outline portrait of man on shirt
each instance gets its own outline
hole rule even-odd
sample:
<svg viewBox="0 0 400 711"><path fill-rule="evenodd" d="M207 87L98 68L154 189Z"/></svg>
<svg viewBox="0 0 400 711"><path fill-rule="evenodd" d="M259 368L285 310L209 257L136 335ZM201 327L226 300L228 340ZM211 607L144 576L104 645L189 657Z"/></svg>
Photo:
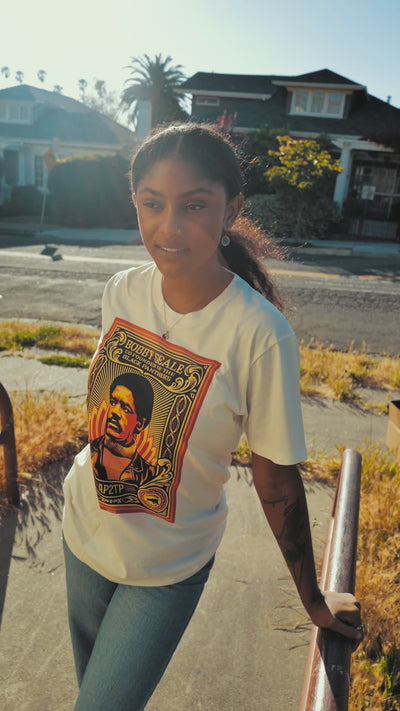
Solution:
<svg viewBox="0 0 400 711"><path fill-rule="evenodd" d="M136 373L126 373L115 378L111 384L106 422L105 433L91 443L92 464L96 475L99 479L106 480L132 481L140 486L155 477L155 468L142 457L137 450L136 437L150 424L154 400L154 395L152 387L149 381L141 375Z"/></svg>

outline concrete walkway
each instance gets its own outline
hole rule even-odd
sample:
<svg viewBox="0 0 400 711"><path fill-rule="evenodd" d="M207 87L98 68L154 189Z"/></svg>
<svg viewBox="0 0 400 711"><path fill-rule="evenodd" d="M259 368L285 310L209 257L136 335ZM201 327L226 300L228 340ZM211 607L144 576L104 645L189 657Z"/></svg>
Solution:
<svg viewBox="0 0 400 711"><path fill-rule="evenodd" d="M298 711L309 640L310 628L278 548L268 528L247 470L232 468L232 476L227 488L230 511L227 528L210 581L188 630L148 708L154 711ZM22 486L22 504L19 511L11 511L3 518L0 528L0 608L3 612L0 641L0 667L1 671L0 708L4 711L72 711L77 691L68 633L61 538L62 484L69 462L36 476L34 481ZM387 418L365 413L354 408L325 401L304 399L303 409L308 447L331 447L339 443L358 449L366 439L383 442L386 438ZM64 391L75 396L85 395L87 372L46 366L32 359L3 356L0 360L1 379L7 390L53 390L61 383ZM322 555L332 504L332 490L318 485L306 485L317 558Z"/></svg>

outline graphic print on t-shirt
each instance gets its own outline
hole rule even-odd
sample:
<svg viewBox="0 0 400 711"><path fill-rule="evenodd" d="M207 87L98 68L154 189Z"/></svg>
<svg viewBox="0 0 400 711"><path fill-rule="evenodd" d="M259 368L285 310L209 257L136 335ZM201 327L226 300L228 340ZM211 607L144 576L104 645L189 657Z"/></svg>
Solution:
<svg viewBox="0 0 400 711"><path fill-rule="evenodd" d="M146 330L117 318L101 343L89 370L88 403L89 435L95 484L100 507L112 513L126 513L143 512L158 516L170 522L175 520L176 496L188 440L197 418L202 403L220 363L200 356L173 344Z"/></svg>

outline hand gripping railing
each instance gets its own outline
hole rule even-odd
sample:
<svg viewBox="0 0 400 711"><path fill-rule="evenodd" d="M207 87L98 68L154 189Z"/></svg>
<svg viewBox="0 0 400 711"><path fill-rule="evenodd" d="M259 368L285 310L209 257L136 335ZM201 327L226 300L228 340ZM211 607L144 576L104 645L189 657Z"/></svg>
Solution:
<svg viewBox="0 0 400 711"><path fill-rule="evenodd" d="M357 543L361 474L361 456L356 450L346 449L343 456L341 470L336 492L325 551L320 583L321 589L354 593L355 584ZM300 707L299 711L347 711L349 695L350 679L351 641L335 633L313 627Z"/></svg>
<svg viewBox="0 0 400 711"><path fill-rule="evenodd" d="M0 382L0 443L4 448L4 458L6 485L6 490L8 503L17 506L20 502L19 489L17 479L18 472L13 413L11 402L7 392Z"/></svg>

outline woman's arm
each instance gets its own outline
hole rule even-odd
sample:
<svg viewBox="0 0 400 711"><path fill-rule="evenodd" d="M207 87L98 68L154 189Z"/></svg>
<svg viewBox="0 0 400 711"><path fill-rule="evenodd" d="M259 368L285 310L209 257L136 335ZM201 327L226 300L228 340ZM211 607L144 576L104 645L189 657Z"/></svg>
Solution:
<svg viewBox="0 0 400 711"><path fill-rule="evenodd" d="M357 628L361 625L360 606L354 596L348 593L321 592L317 581L307 505L303 483L297 467L293 465L287 466L279 465L254 453L252 459L254 484L266 517L278 543L297 588L303 604L313 623L319 627L327 628L356 641L361 641L363 635Z"/></svg>

